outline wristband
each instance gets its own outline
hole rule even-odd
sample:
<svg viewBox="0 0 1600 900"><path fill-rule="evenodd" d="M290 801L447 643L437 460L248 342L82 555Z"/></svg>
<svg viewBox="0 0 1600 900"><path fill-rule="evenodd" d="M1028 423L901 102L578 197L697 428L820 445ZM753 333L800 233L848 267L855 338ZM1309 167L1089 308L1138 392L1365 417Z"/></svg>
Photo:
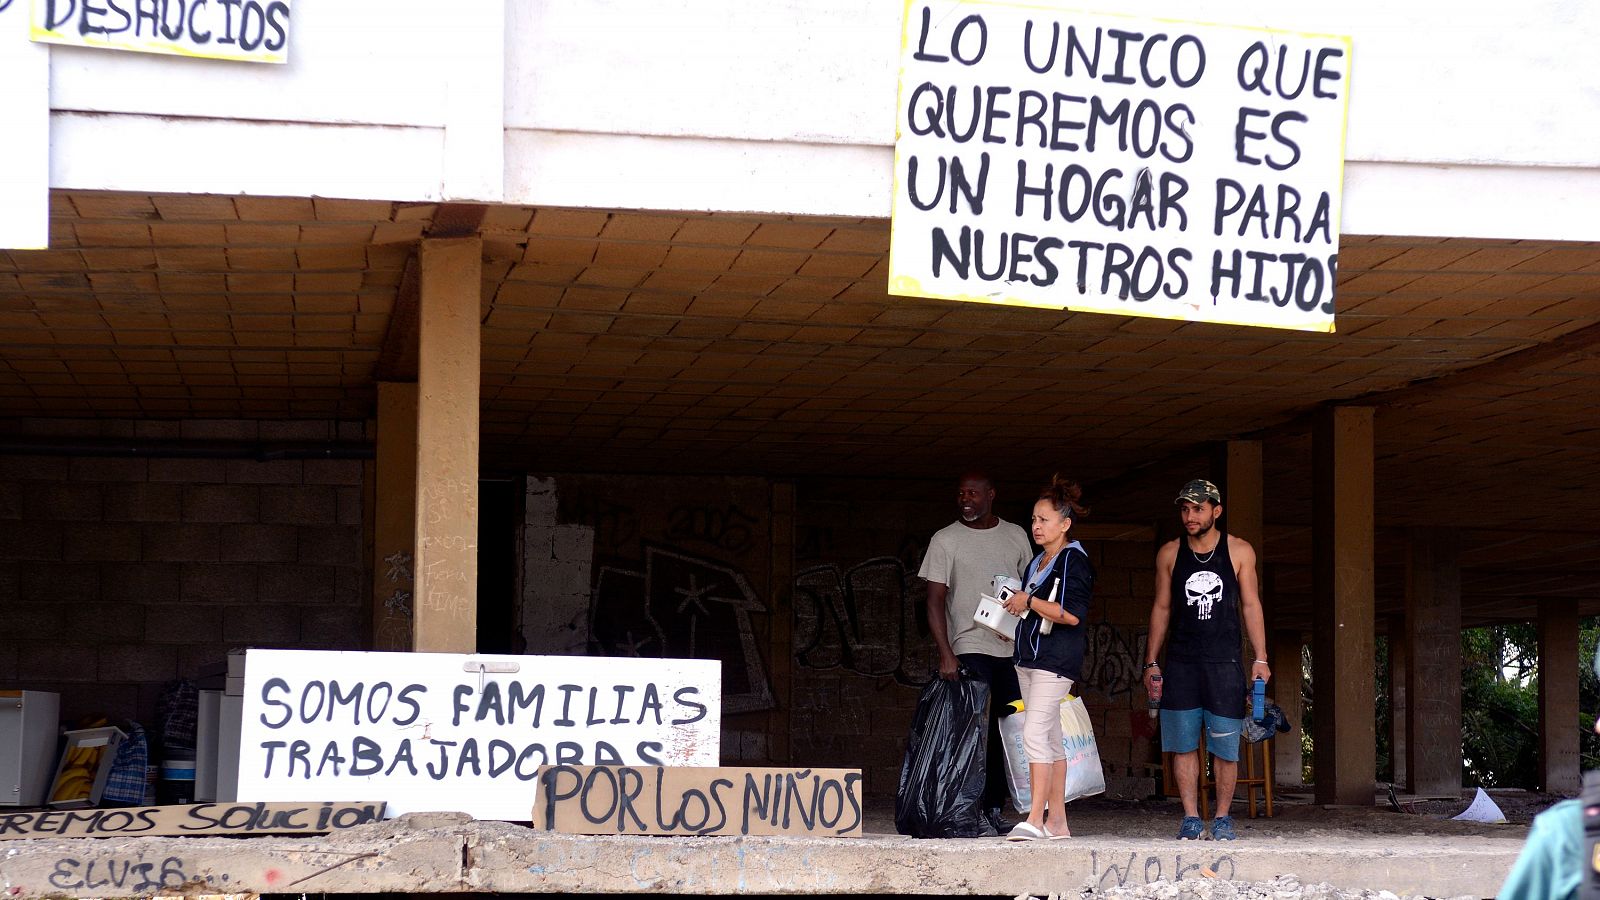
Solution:
<svg viewBox="0 0 1600 900"><path fill-rule="evenodd" d="M1160 668L1160 664L1157 662L1149 662L1143 667L1143 671L1147 671L1152 668Z"/></svg>
<svg viewBox="0 0 1600 900"><path fill-rule="evenodd" d="M1259 659L1255 659L1254 662L1255 664L1270 665L1269 660Z"/></svg>

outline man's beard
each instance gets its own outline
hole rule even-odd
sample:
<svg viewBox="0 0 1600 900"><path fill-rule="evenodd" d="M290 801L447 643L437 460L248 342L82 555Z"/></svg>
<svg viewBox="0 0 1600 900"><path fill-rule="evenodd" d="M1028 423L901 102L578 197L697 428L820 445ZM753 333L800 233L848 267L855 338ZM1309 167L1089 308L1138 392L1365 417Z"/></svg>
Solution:
<svg viewBox="0 0 1600 900"><path fill-rule="evenodd" d="M1190 537L1202 537L1214 527L1215 523L1211 522L1200 526Z"/></svg>
<svg viewBox="0 0 1600 900"><path fill-rule="evenodd" d="M974 511L969 514L963 511L960 515L961 520L969 523L977 521L983 518L983 514L978 511Z"/></svg>

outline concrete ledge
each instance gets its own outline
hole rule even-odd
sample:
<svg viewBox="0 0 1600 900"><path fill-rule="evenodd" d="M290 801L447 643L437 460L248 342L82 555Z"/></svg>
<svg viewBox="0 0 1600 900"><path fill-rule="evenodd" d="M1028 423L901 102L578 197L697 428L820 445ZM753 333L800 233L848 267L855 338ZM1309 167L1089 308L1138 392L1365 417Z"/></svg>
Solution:
<svg viewBox="0 0 1600 900"><path fill-rule="evenodd" d="M0 844L0 887L6 898L147 896L154 893L423 893L472 891L506 893L835 894L1018 895L1206 878L1261 882L1284 874L1345 889L1387 890L1402 896L1493 897L1521 846L1520 837L1329 837L1312 840L1279 837L1225 844L1091 837L1053 843L1008 844L998 839L927 841L875 834L862 839L589 837L547 834L504 823L466 821L461 816L406 817L316 838L171 838L8 841Z"/></svg>

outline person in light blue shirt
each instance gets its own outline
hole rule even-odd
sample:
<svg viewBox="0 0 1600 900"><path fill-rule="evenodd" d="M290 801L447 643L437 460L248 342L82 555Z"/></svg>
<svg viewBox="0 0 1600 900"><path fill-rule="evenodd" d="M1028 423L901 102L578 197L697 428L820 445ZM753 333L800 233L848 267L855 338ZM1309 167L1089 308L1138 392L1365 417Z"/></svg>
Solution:
<svg viewBox="0 0 1600 900"><path fill-rule="evenodd" d="M1593 873L1596 868L1588 856L1584 824L1584 800L1580 798L1559 802L1535 818L1524 846L1498 896L1499 900L1577 900L1586 873ZM1600 652L1593 662L1595 673L1600 677ZM1593 726L1600 734L1600 719Z"/></svg>

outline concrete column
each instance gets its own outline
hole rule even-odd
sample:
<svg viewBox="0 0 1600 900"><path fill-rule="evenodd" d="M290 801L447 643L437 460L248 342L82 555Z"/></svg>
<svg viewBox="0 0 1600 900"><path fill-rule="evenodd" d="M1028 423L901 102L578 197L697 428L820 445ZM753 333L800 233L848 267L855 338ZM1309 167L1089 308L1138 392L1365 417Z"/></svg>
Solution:
<svg viewBox="0 0 1600 900"><path fill-rule="evenodd" d="M419 324L417 417L416 590L413 650L468 653L476 651L477 540L479 446L481 238L423 239L419 249Z"/></svg>
<svg viewBox="0 0 1600 900"><path fill-rule="evenodd" d="M1541 789L1550 793L1577 794L1581 783L1578 729L1588 725L1580 720L1579 695L1579 619L1576 600L1568 599L1544 600L1539 603L1539 782Z"/></svg>
<svg viewBox="0 0 1600 900"><path fill-rule="evenodd" d="M1459 536L1449 529L1411 529L1407 536L1406 591L1406 628L1409 657L1407 672L1407 773L1411 793L1424 796L1458 797L1462 788L1461 687L1461 625Z"/></svg>
<svg viewBox="0 0 1600 900"><path fill-rule="evenodd" d="M1273 684L1270 693L1293 727L1292 731L1279 736L1274 742L1274 774L1277 785L1298 786L1303 784L1303 755L1301 727L1302 711L1301 695L1303 682L1302 669L1303 638L1300 632L1292 630L1277 630L1270 633Z"/></svg>
<svg viewBox="0 0 1600 900"><path fill-rule="evenodd" d="M1317 803L1371 806L1375 796L1374 571L1374 502L1373 409L1366 407L1329 407L1319 412L1314 426L1313 543L1315 617L1313 658L1316 713L1314 734L1316 797Z"/></svg>
<svg viewBox="0 0 1600 900"><path fill-rule="evenodd" d="M1389 616L1387 629L1388 655L1387 675L1389 682L1389 729L1390 757L1392 770L1391 783L1409 789L1407 762L1407 728L1408 708L1407 671L1409 663L1409 644L1405 631L1405 620L1403 616Z"/></svg>
<svg viewBox="0 0 1600 900"><path fill-rule="evenodd" d="M416 539L417 386L413 383L383 382L377 383L377 434L373 504L372 650L403 651L412 649Z"/></svg>
<svg viewBox="0 0 1600 900"><path fill-rule="evenodd" d="M1223 486L1224 525L1228 533L1248 541L1257 551L1259 581L1264 539L1264 483L1261 441L1237 440L1227 442L1220 450L1223 460Z"/></svg>

